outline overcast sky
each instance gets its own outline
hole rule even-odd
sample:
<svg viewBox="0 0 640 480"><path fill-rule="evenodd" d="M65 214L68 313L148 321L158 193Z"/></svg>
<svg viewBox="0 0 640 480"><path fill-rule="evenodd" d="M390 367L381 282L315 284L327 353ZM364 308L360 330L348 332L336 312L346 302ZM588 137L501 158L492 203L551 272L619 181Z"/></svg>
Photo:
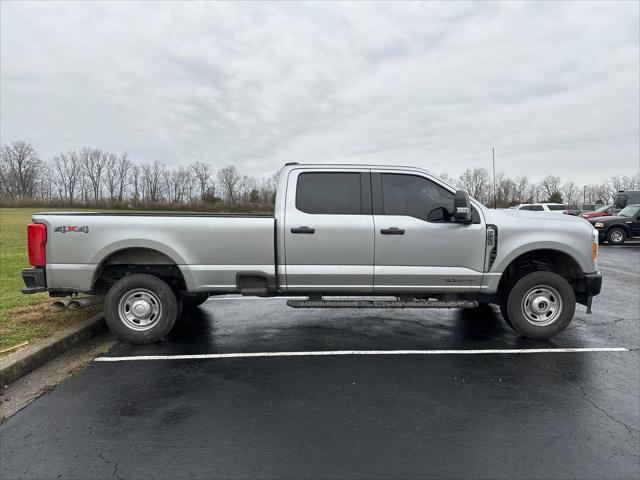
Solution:
<svg viewBox="0 0 640 480"><path fill-rule="evenodd" d="M497 169L511 176L526 174L536 180L550 173L587 184L616 173L630 174L640 169L640 14L638 1L595 3L375 3L107 3L1 2L1 142L26 139L47 159L63 151L90 146L128 154L138 162L160 160L171 166L205 160L217 168L233 162L246 174L271 173L287 161L409 164L456 176L469 167L491 167L491 146L496 148Z"/></svg>

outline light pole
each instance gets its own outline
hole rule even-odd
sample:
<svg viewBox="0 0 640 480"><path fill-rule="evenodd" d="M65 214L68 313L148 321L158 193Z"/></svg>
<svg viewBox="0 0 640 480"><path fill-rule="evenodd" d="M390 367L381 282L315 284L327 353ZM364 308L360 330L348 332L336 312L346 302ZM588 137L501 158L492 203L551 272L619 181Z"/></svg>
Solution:
<svg viewBox="0 0 640 480"><path fill-rule="evenodd" d="M583 188L583 204L586 204L586 190L587 186L585 185Z"/></svg>

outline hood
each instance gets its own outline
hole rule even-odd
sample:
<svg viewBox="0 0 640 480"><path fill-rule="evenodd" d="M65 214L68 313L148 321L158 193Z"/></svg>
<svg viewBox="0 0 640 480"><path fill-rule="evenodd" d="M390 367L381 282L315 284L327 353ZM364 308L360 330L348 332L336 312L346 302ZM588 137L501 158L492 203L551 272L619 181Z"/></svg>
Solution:
<svg viewBox="0 0 640 480"><path fill-rule="evenodd" d="M582 218L592 218L604 216L611 216L611 213L597 212L584 212L579 215L584 217Z"/></svg>
<svg viewBox="0 0 640 480"><path fill-rule="evenodd" d="M630 218L631 217L625 217L617 215L607 215L609 216L604 216L592 217L587 220L592 223L599 222L605 223L608 222L615 222Z"/></svg>
<svg viewBox="0 0 640 480"><path fill-rule="evenodd" d="M514 209L487 209L489 208L483 210L488 223L492 223L492 221L499 221L500 218L517 218L531 220L542 220L556 222L583 222L586 220L578 216L559 214L555 214L548 212L531 211Z"/></svg>

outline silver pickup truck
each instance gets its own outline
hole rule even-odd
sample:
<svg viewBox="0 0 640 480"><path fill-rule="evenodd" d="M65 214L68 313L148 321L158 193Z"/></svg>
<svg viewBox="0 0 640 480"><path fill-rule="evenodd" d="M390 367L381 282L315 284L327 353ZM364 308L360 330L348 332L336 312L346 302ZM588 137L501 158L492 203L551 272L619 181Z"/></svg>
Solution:
<svg viewBox="0 0 640 480"><path fill-rule="evenodd" d="M299 308L473 308L484 302L498 305L506 322L521 335L532 338L549 338L564 330L573 318L577 301L590 311L592 297L600 292L602 279L597 269L598 234L586 220L568 215L551 216L534 212L490 209L422 169L405 167L350 165L287 165L280 170L274 215L167 214L161 213L36 213L28 230L28 245L31 268L22 271L27 293L44 292L61 297L80 292L104 297L105 316L112 331L131 342L150 343L170 332L183 308L197 306L213 295L236 293L244 295L302 297L288 300L288 305Z"/></svg>

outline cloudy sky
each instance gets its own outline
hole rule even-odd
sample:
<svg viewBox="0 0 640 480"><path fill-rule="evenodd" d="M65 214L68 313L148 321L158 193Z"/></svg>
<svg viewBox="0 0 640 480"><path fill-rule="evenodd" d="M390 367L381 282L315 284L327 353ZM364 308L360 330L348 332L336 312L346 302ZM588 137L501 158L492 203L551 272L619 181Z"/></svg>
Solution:
<svg viewBox="0 0 640 480"><path fill-rule="evenodd" d="M19 139L30 141L45 159L67 150L90 146L128 154L137 161L161 160L170 166L204 160L218 167L234 162L244 173L268 174L288 161L411 164L456 176L469 167L491 166L491 146L495 147L498 170L512 176L527 174L535 180L551 173L583 183L597 182L601 176L638 171L640 159L640 11L638 2L574 3L340 3L53 3L1 2L0 133L2 144Z"/></svg>

